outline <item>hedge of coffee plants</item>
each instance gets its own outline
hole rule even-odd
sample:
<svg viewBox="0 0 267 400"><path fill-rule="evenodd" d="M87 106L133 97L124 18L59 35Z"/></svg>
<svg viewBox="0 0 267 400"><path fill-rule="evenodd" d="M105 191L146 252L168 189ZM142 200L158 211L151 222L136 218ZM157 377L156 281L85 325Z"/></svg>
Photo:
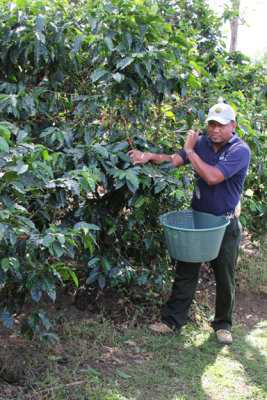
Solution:
<svg viewBox="0 0 267 400"><path fill-rule="evenodd" d="M254 63L240 53L227 54L219 31L223 20L216 17L204 1L143 1L131 0L31 1L19 0L14 2L0 1L0 171L0 321L8 328L13 328L13 318L26 308L25 318L21 320L20 332L29 340L37 333L43 342L56 340L50 331L51 325L39 304L44 292L55 302L57 286L72 280L74 285L97 285L101 288L126 284L143 285L149 282L156 286L170 281L169 261L159 216L168 210L189 208L195 178L191 167L174 169L170 163L132 166L128 152L132 148L163 153L173 153L182 148L187 128L204 127L208 107L221 97L236 108L238 117L238 134L251 145L252 161L244 192L242 221L256 236L264 232L264 163L266 152L264 137L266 130L266 67L262 62Z"/></svg>

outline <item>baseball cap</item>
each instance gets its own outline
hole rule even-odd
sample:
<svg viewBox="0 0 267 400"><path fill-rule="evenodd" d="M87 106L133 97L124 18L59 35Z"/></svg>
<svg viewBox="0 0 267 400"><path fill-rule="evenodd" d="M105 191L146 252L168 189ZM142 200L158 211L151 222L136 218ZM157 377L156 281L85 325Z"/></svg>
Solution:
<svg viewBox="0 0 267 400"><path fill-rule="evenodd" d="M224 103L218 103L211 107L208 114L206 121L207 122L213 120L218 122L221 124L225 125L231 121L235 121L236 118L234 109L229 105Z"/></svg>

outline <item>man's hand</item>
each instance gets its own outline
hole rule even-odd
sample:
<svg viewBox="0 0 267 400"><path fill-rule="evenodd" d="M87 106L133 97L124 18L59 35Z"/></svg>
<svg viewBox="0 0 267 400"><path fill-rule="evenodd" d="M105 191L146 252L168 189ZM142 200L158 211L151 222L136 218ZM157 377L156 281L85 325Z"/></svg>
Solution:
<svg viewBox="0 0 267 400"><path fill-rule="evenodd" d="M131 150L127 153L129 154L132 161L134 165L137 164L145 164L151 160L151 153L145 153L138 150Z"/></svg>
<svg viewBox="0 0 267 400"><path fill-rule="evenodd" d="M194 130L189 130L187 133L187 137L186 141L184 145L184 149L186 153L191 150L194 150L195 145L199 136L200 130L201 129L198 129Z"/></svg>

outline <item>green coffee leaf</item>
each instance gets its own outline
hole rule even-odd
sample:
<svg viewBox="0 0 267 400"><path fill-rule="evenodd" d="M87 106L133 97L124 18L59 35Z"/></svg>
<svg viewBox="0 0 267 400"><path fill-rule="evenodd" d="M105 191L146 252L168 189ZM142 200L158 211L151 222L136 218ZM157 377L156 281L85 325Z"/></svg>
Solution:
<svg viewBox="0 0 267 400"><path fill-rule="evenodd" d="M95 270L93 270L90 274L88 278L86 280L86 284L90 285L90 284L94 283L97 279L99 275L99 271Z"/></svg>
<svg viewBox="0 0 267 400"><path fill-rule="evenodd" d="M91 76L92 81L95 82L108 73L108 71L104 69L99 69L95 71Z"/></svg>
<svg viewBox="0 0 267 400"><path fill-rule="evenodd" d="M20 263L18 259L13 257L9 257L7 258L3 258L1 261L1 266L5 273L6 272L11 268L15 268L13 269L18 270L20 266Z"/></svg>
<svg viewBox="0 0 267 400"><path fill-rule="evenodd" d="M68 189L74 194L78 196L80 196L80 187L79 182L76 181L72 179L68 180L65 183Z"/></svg>
<svg viewBox="0 0 267 400"><path fill-rule="evenodd" d="M150 233L148 233L145 239L145 244L147 251L150 248L154 240L154 235L151 231Z"/></svg>
<svg viewBox="0 0 267 400"><path fill-rule="evenodd" d="M88 267L91 268L92 268L92 266L96 264L101 260L98 258L94 258L90 260L87 264Z"/></svg>
<svg viewBox="0 0 267 400"><path fill-rule="evenodd" d="M111 37L107 36L104 38L104 40L110 52L114 51L113 50L113 43Z"/></svg>
<svg viewBox="0 0 267 400"><path fill-rule="evenodd" d="M137 208L141 207L144 203L146 199L144 196L140 196L135 203L134 206Z"/></svg>
<svg viewBox="0 0 267 400"><path fill-rule="evenodd" d="M121 81L125 79L125 75L118 72L114 73L116 74L112 74L113 79L117 82L120 83Z"/></svg>
<svg viewBox="0 0 267 400"><path fill-rule="evenodd" d="M7 275L1 267L0 272L0 285L3 284L5 285L7 281L8 277Z"/></svg>
<svg viewBox="0 0 267 400"><path fill-rule="evenodd" d="M139 180L136 174L133 170L129 169L127 170L126 170L125 174L127 179L129 180L131 184L137 188L139 187Z"/></svg>
<svg viewBox="0 0 267 400"><path fill-rule="evenodd" d="M4 272L7 272L9 270L10 266L9 258L3 258L1 261L1 266Z"/></svg>
<svg viewBox="0 0 267 400"><path fill-rule="evenodd" d="M56 291L55 282L53 278L45 276L42 276L42 281L44 290L46 291L48 295L52 300L53 301L55 301L56 297Z"/></svg>
<svg viewBox="0 0 267 400"><path fill-rule="evenodd" d="M4 138L8 140L9 139L10 139L11 134L9 130L4 124L5 123L0 123L0 135L4 137Z"/></svg>
<svg viewBox="0 0 267 400"><path fill-rule="evenodd" d="M128 45L129 50L130 49L132 42L133 39L131 34L127 29L124 33L124 36L126 41Z"/></svg>
<svg viewBox="0 0 267 400"><path fill-rule="evenodd" d="M0 322L2 322L5 327L9 329L13 329L13 319L12 317L7 310L1 307L0 310Z"/></svg>
<svg viewBox="0 0 267 400"><path fill-rule="evenodd" d="M5 151L3 152L9 153L9 146L6 140L7 139L5 139L2 137L0 137L0 150Z"/></svg>
<svg viewBox="0 0 267 400"><path fill-rule="evenodd" d="M38 15L36 21L36 25L38 30L41 31L43 30L46 24L46 16L44 15Z"/></svg>
<svg viewBox="0 0 267 400"><path fill-rule="evenodd" d="M45 315L44 311L42 310L41 309L38 313L39 316L45 328L45 329L49 330L52 326L52 325L48 319Z"/></svg>
<svg viewBox="0 0 267 400"><path fill-rule="evenodd" d="M102 259L101 262L102 266L104 270L109 271L111 268L109 261L106 259Z"/></svg>
<svg viewBox="0 0 267 400"><path fill-rule="evenodd" d="M122 70L123 69L125 68L133 62L135 60L131 57L127 57L118 62L116 66L117 66L117 68Z"/></svg>
<svg viewBox="0 0 267 400"><path fill-rule="evenodd" d="M31 289L31 295L32 299L36 302L40 302L39 301L42 296L42 293L43 289L42 284L40 280L37 280L37 281L33 286Z"/></svg>
<svg viewBox="0 0 267 400"><path fill-rule="evenodd" d="M106 283L106 279L104 275L101 274L98 278L98 283L100 288L102 289L104 288Z"/></svg>
<svg viewBox="0 0 267 400"><path fill-rule="evenodd" d="M84 36L85 35L79 35L79 36L75 38L73 52L72 50L72 55L73 55L77 54L81 46Z"/></svg>
<svg viewBox="0 0 267 400"><path fill-rule="evenodd" d="M186 119L189 130L191 128L193 124L195 119L193 114L191 113L190 113L186 115Z"/></svg>
<svg viewBox="0 0 267 400"><path fill-rule="evenodd" d="M56 256L58 260L59 259L60 259L64 252L64 250L61 245L58 241L57 241L53 242L53 243L49 249L49 250L51 254Z"/></svg>
<svg viewBox="0 0 267 400"><path fill-rule="evenodd" d="M117 231L117 225L112 225L114 226L110 227L107 233L107 235L111 235Z"/></svg>
<svg viewBox="0 0 267 400"><path fill-rule="evenodd" d="M79 284L79 282L77 276L74 271L73 271L69 268L68 270L70 275L72 278L77 288L78 288Z"/></svg>
<svg viewBox="0 0 267 400"><path fill-rule="evenodd" d="M40 336L40 340L41 344L46 345L53 345L57 342L59 341L59 337L56 335L50 332L45 332Z"/></svg>
<svg viewBox="0 0 267 400"><path fill-rule="evenodd" d="M42 241L44 246L47 247L48 247L56 240L55 236L51 234L47 234L43 239L43 241Z"/></svg>
<svg viewBox="0 0 267 400"><path fill-rule="evenodd" d="M154 190L156 194L159 193L164 190L167 185L167 182L162 180L163 181L161 181L156 185Z"/></svg>

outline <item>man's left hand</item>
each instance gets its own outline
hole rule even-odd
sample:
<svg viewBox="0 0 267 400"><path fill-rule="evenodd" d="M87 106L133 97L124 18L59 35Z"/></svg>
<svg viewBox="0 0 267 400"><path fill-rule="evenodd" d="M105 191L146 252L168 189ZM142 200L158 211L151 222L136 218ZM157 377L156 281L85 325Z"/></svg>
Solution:
<svg viewBox="0 0 267 400"><path fill-rule="evenodd" d="M194 149L196 143L199 136L200 130L201 129L198 129L194 130L189 130L187 133L187 137L186 141L184 145L184 149L186 153L189 151Z"/></svg>

